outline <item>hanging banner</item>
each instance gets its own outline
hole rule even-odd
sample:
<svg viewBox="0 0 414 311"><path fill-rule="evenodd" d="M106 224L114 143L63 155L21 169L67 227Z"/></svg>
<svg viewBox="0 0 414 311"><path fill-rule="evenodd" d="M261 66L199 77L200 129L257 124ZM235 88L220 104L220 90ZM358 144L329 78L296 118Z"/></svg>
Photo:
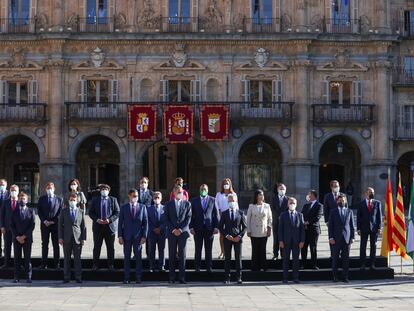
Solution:
<svg viewBox="0 0 414 311"><path fill-rule="evenodd" d="M229 107L226 105L202 105L200 108L200 137L202 141L219 141L228 139L229 129Z"/></svg>
<svg viewBox="0 0 414 311"><path fill-rule="evenodd" d="M169 144L184 143L194 143L194 110L193 106L183 105L164 105L163 131L165 143Z"/></svg>
<svg viewBox="0 0 414 311"><path fill-rule="evenodd" d="M157 132L156 134L157 110L157 105L136 105L128 107L128 135L130 140L141 141L152 141L156 140Z"/></svg>

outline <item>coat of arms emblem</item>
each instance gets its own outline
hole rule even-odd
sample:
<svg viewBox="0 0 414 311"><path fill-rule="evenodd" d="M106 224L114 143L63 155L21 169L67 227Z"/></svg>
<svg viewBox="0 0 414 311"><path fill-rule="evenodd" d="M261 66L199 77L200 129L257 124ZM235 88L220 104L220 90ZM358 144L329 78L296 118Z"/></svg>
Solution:
<svg viewBox="0 0 414 311"><path fill-rule="evenodd" d="M220 114L214 113L210 114L208 114L208 129L210 133L214 134L220 132Z"/></svg>
<svg viewBox="0 0 414 311"><path fill-rule="evenodd" d="M139 113L137 117L136 126L136 128L137 132L142 133L144 133L148 131L149 129L149 122L150 124L149 118L147 113Z"/></svg>
<svg viewBox="0 0 414 311"><path fill-rule="evenodd" d="M172 115L172 116L173 117L168 120L168 126L169 134L180 135L187 134L188 136L189 132L189 122L184 113L177 112Z"/></svg>

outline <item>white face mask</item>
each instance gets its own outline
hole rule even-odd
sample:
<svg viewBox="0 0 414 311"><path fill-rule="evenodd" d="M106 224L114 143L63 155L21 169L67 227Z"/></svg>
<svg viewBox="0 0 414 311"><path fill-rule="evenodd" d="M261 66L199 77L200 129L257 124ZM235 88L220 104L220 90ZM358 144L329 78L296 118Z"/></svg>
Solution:
<svg viewBox="0 0 414 311"><path fill-rule="evenodd" d="M0 188L1 193L2 192L6 190L6 186L5 185L1 185Z"/></svg>
<svg viewBox="0 0 414 311"><path fill-rule="evenodd" d="M229 209L234 210L238 209L238 203L236 202L230 202L228 203Z"/></svg>
<svg viewBox="0 0 414 311"><path fill-rule="evenodd" d="M69 201L69 205L71 209L72 207L72 209L76 208L77 204L77 202L75 201Z"/></svg>
<svg viewBox="0 0 414 311"><path fill-rule="evenodd" d="M138 198L136 197L135 197L131 199L131 203L136 204L138 202Z"/></svg>
<svg viewBox="0 0 414 311"><path fill-rule="evenodd" d="M14 190L10 192L11 196L11 197L16 198L17 198L18 194L18 192Z"/></svg>
<svg viewBox="0 0 414 311"><path fill-rule="evenodd" d="M340 187L335 187L331 190L335 193L338 193L340 191Z"/></svg>
<svg viewBox="0 0 414 311"><path fill-rule="evenodd" d="M107 197L109 195L109 191L107 190L103 190L102 189L101 194L103 197Z"/></svg>
<svg viewBox="0 0 414 311"><path fill-rule="evenodd" d="M183 194L181 193L177 193L176 195L176 199L181 200L182 200L183 196Z"/></svg>
<svg viewBox="0 0 414 311"><path fill-rule="evenodd" d="M226 190L229 190L230 189L230 185L226 184L222 187Z"/></svg>
<svg viewBox="0 0 414 311"><path fill-rule="evenodd" d="M290 204L289 207L289 211L295 211L296 209L296 204Z"/></svg>
<svg viewBox="0 0 414 311"><path fill-rule="evenodd" d="M279 197L280 196L284 196L286 194L286 190L278 190Z"/></svg>
<svg viewBox="0 0 414 311"><path fill-rule="evenodd" d="M54 193L54 189L47 189L46 191L49 196L52 196Z"/></svg>
<svg viewBox="0 0 414 311"><path fill-rule="evenodd" d="M72 191L76 191L77 189L77 185L71 185L70 187Z"/></svg>

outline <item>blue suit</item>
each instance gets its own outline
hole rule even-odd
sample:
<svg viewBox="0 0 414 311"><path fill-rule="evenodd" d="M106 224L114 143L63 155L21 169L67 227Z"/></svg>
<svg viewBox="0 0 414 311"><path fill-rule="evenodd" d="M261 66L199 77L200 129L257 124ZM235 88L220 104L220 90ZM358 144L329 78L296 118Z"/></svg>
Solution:
<svg viewBox="0 0 414 311"><path fill-rule="evenodd" d="M352 210L348 208L344 208L343 217L340 213L338 208L332 209L331 210L329 218L328 230L329 238L335 240L335 243L332 248L332 265L333 275L335 279L337 276L339 255L341 255L343 273L342 277L348 280L349 260L350 242L354 239L355 231L353 218L353 214Z"/></svg>
<svg viewBox="0 0 414 311"><path fill-rule="evenodd" d="M48 195L44 195L39 198L37 207L38 211L38 215L40 219L41 223L42 254L42 266L47 264L49 237L51 237L52 241L53 250L54 258L54 264L56 267L59 263L60 254L59 250L58 235L58 223L59 215L63 206L63 199L55 195L51 198L50 205ZM55 223L53 225L47 226L43 223L47 220L48 221L52 221Z"/></svg>
<svg viewBox="0 0 414 311"><path fill-rule="evenodd" d="M0 193L0 214L2 213L3 207L5 201L10 198L10 194L9 191L6 190L2 193ZM1 236L2 234L0 230L0 258L3 253L2 250L2 240ZM6 240L9 237L5 236L4 235L5 243L6 244L7 244Z"/></svg>
<svg viewBox="0 0 414 311"><path fill-rule="evenodd" d="M284 242L283 259L283 280L287 281L288 277L289 262L290 258L290 253L292 253L293 266L292 267L293 277L294 281L299 279L299 254L300 252L299 243L305 243L305 236L304 221L302 213L295 212L292 217L290 211L286 211L281 214L279 221L278 232L279 242Z"/></svg>
<svg viewBox="0 0 414 311"><path fill-rule="evenodd" d="M175 265L177 248L178 246L179 266L179 281L185 281L185 279L186 246L190 233L189 227L192 215L191 202L180 200L179 212L177 215L177 212L175 200L170 200L165 206L164 210L166 217L168 243L169 245L169 278L170 282L175 282ZM181 234L177 237L171 232L176 229L180 230Z"/></svg>
<svg viewBox="0 0 414 311"><path fill-rule="evenodd" d="M199 196L191 200L192 212L192 217L190 225L190 229L195 231L194 239L195 243L195 269L198 270L201 268L201 255L204 241L206 267L207 271L211 271L212 267L212 248L214 237L214 229L218 229L219 219L219 213L217 208L215 205L215 198L207 195L204 200L204 209L202 200L200 196Z"/></svg>
<svg viewBox="0 0 414 311"><path fill-rule="evenodd" d="M165 262L165 258L164 254L167 230L166 225L166 216L164 210L164 205L160 205L160 213L159 217L155 205L151 205L147 210L148 214L148 222L149 226L148 231L148 244L150 264L150 269L154 269L156 267L155 254L156 249L158 246L158 264L157 268L160 270L164 269ZM154 230L158 228L161 230L157 235Z"/></svg>
<svg viewBox="0 0 414 311"><path fill-rule="evenodd" d="M141 252L142 248L141 241L142 238L147 238L148 230L148 220L147 211L145 205L137 203L135 209L134 217L133 217L131 204L127 203L121 207L119 215L118 230L118 237L123 239L124 245L123 244L124 256L124 280L130 280L130 263L132 248L134 251L136 262L136 279L140 281L142 273L142 259Z"/></svg>
<svg viewBox="0 0 414 311"><path fill-rule="evenodd" d="M0 228L4 228L5 232L3 236L4 238L4 254L5 258L4 262L6 266L10 264L11 256L11 247L13 243L11 228L11 220L13 212L12 206L13 204L10 196L9 199L3 201L2 206L0 204ZM18 209L19 205L17 198L15 201L15 208ZM1 242L1 236L0 239ZM1 253L1 248L0 251Z"/></svg>
<svg viewBox="0 0 414 311"><path fill-rule="evenodd" d="M371 205L371 213L368 208L368 204L366 198L358 204L357 217L357 230L360 231L361 238L360 245L360 254L361 266L365 266L366 260L366 249L367 245L368 237L370 238L370 254L371 266L375 266L376 250L376 246L377 238L381 229L381 222L382 218L381 209L381 202L377 200L372 200Z"/></svg>

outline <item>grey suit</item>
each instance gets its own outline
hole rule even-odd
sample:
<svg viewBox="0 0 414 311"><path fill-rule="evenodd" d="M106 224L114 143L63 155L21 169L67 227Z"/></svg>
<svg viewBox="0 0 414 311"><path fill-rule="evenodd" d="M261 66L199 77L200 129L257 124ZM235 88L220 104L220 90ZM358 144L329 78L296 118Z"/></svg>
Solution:
<svg viewBox="0 0 414 311"><path fill-rule="evenodd" d="M86 241L86 229L84 215L84 210L78 208L74 219L73 221L71 215L70 208L63 208L59 216L58 231L59 239L63 239L64 261L64 280L70 280L71 256L73 252L74 260L75 278L80 280L82 267L81 266L81 257L82 241Z"/></svg>

